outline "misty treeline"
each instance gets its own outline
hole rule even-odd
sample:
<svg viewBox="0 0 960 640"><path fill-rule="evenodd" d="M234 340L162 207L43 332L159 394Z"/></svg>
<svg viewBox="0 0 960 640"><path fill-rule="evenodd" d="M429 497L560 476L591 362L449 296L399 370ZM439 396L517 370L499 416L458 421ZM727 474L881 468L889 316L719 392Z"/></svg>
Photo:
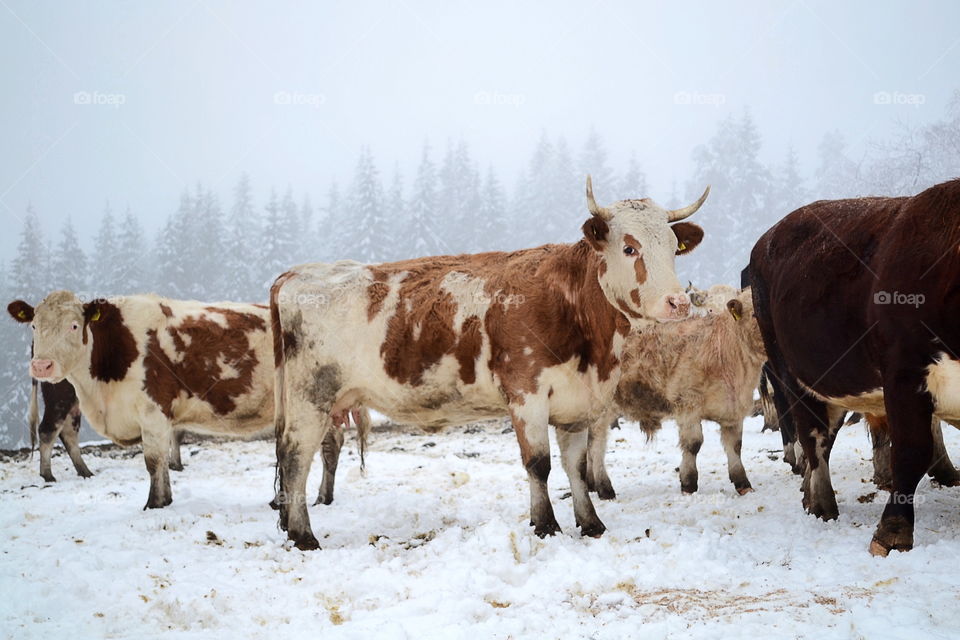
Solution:
<svg viewBox="0 0 960 640"><path fill-rule="evenodd" d="M0 267L0 288L6 301L21 297L34 304L54 289L70 289L91 298L148 291L173 298L265 302L271 280L286 268L302 262L353 259L365 262L393 261L417 256L513 249L576 240L587 214L584 192L585 174L592 174L597 200L604 205L623 198L650 197L671 209L694 201L708 183L713 190L697 221L708 233L701 247L677 263L681 277L703 287L721 282L737 285L751 247L761 233L791 210L812 200L869 195L907 195L960 174L960 90L939 120L919 128L898 123L898 132L887 140L871 141L859 158L851 155L846 137L839 131L826 132L821 139L815 166L805 171L792 148L773 164L762 161L763 137L748 109L720 121L713 136L692 151L692 170L677 184L649 185L643 169L658 159L636 151L620 166L613 166L602 138L592 131L576 150L562 138L543 133L521 172L507 182L492 163L473 156L466 140L451 142L440 150L424 143L411 175L402 175L397 164L385 168L372 147L362 148L348 184L331 183L318 197L272 188L266 201L256 202L251 178L243 174L229 193L216 194L199 184L184 191L158 234L148 237L134 211L105 208L92 243L84 247L70 218L55 232L41 228L39 213L29 206L24 213L16 255ZM0 344L6 357L0 365L0 443L9 446L29 441L25 426L28 390L29 329L8 321L0 323Z"/></svg>

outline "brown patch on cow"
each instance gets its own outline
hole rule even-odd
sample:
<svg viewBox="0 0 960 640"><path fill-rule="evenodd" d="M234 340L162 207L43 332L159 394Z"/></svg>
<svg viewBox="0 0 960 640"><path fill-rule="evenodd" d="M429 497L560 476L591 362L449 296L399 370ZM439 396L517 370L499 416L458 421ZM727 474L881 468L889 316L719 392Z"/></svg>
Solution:
<svg viewBox="0 0 960 640"><path fill-rule="evenodd" d="M139 354L134 336L124 322L120 309L110 302L99 300L84 305L83 343L88 343L87 330L89 329L93 342L89 372L95 380L106 382L122 380Z"/></svg>
<svg viewBox="0 0 960 640"><path fill-rule="evenodd" d="M630 293L630 297L632 302L638 307L642 307L642 301L638 289L633 289Z"/></svg>
<svg viewBox="0 0 960 640"><path fill-rule="evenodd" d="M169 326L165 329L172 342L177 357L171 358L161 347L157 329L148 330L147 354L144 359L146 392L160 407L162 412L169 418L174 416L173 403L183 394L200 399L208 403L218 415L227 415L236 409L236 398L252 389L254 371L259 363L253 344L252 335L266 330L266 322L258 315L208 306L203 315L189 315L177 324ZM225 377L224 364L236 372L235 377ZM210 315L218 314L226 320L226 326Z"/></svg>
<svg viewBox="0 0 960 640"><path fill-rule="evenodd" d="M609 227L605 220L595 216L593 216L582 225L582 230L585 239L595 251L601 251L606 242L609 231Z"/></svg>
<svg viewBox="0 0 960 640"><path fill-rule="evenodd" d="M634 267L637 283L642 284L647 280L647 272L642 253L642 247L639 241L635 237L630 234L625 234L624 239L624 244L631 247L637 252L634 258Z"/></svg>
<svg viewBox="0 0 960 640"><path fill-rule="evenodd" d="M262 309L269 309L269 305L260 303L256 303L251 306Z"/></svg>
<svg viewBox="0 0 960 640"><path fill-rule="evenodd" d="M631 308L627 302L620 298L617 298L617 304L620 310L626 315L636 319L639 319L644 317L642 314L637 312Z"/></svg>
<svg viewBox="0 0 960 640"><path fill-rule="evenodd" d="M170 307L166 304L160 303L159 307L164 316L168 318L172 317L173 313Z"/></svg>
<svg viewBox="0 0 960 640"><path fill-rule="evenodd" d="M478 316L474 315L466 319L462 324L458 343L455 349L455 355L458 361L461 380L466 384L472 384L476 382L476 361L480 354L483 339L480 320Z"/></svg>
<svg viewBox="0 0 960 640"><path fill-rule="evenodd" d="M600 258L600 260L597 272L599 279L603 277L607 271L607 266L605 258Z"/></svg>
<svg viewBox="0 0 960 640"><path fill-rule="evenodd" d="M368 300L368 306L367 311L368 317L368 321L372 321L382 308L385 300L389 293L389 287L386 283L388 276L386 272L376 269L372 269L374 280L366 289Z"/></svg>
<svg viewBox="0 0 960 640"><path fill-rule="evenodd" d="M520 449L522 462L526 465L531 458L532 452L528 441L525 434L525 422L523 419L516 416L512 416L512 425L517 438Z"/></svg>
<svg viewBox="0 0 960 640"><path fill-rule="evenodd" d="M27 323L32 321L34 317L34 308L23 300L16 300L8 304L7 310L11 317L18 322L23 323Z"/></svg>

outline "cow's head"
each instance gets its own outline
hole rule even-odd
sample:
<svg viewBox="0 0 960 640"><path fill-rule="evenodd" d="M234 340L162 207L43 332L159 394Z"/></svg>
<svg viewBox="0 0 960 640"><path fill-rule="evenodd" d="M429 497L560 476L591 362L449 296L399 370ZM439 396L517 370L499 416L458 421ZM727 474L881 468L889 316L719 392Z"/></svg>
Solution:
<svg viewBox="0 0 960 640"><path fill-rule="evenodd" d="M731 299L726 302L725 307L735 322L742 341L754 354L765 354L762 336L755 315L751 289L747 287L740 291Z"/></svg>
<svg viewBox="0 0 960 640"><path fill-rule="evenodd" d="M594 198L591 179L588 175L586 190L589 210L592 215L582 227L585 238L599 257L599 282L608 300L635 324L652 320L665 321L685 318L689 313L690 301L675 273L675 257L689 252L699 244L704 236L702 228L694 224L680 221L696 212L709 194L709 186L695 203L681 209L667 210L648 199L620 201L606 207L599 207Z"/></svg>
<svg viewBox="0 0 960 640"><path fill-rule="evenodd" d="M30 374L36 379L48 382L59 382L83 361L86 351L82 335L84 326L84 307L72 292L58 291L49 295L35 308L20 299L8 304L8 312L17 321L30 324L33 330L33 350L34 356L30 364Z"/></svg>

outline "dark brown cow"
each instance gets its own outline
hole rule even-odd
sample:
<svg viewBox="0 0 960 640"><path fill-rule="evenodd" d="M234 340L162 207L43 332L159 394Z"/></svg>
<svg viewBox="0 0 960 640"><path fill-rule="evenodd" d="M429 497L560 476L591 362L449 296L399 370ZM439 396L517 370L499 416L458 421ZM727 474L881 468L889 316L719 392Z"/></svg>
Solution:
<svg viewBox="0 0 960 640"><path fill-rule="evenodd" d="M753 249L749 269L756 311L772 371L783 388L784 406L780 413L792 419L808 463L804 481L804 507L823 519L837 518L838 511L828 468L831 446L846 410L885 415L890 425L893 490L870 546L873 554L885 555L892 549L907 550L913 547L914 497L918 482L931 466L934 443L931 427L937 419L960 420L960 333L960 180L952 180L910 197L819 201L792 212L763 235Z"/></svg>

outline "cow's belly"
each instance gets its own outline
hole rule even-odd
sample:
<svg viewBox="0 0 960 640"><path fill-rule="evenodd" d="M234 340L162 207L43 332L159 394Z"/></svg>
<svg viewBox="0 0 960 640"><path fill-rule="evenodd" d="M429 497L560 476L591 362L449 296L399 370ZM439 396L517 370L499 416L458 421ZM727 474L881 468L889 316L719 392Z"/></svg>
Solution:
<svg viewBox="0 0 960 640"><path fill-rule="evenodd" d="M563 364L545 369L539 378L538 395L545 394L549 407L549 420L552 425L572 425L587 424L613 412L613 395L618 379L615 375L600 381L595 367L590 367L584 374L577 370L579 363L573 360Z"/></svg>
<svg viewBox="0 0 960 640"><path fill-rule="evenodd" d="M928 374L926 380L926 385L933 398L936 415L945 421L954 422L960 420L960 362L941 353L936 362L928 367Z"/></svg>

